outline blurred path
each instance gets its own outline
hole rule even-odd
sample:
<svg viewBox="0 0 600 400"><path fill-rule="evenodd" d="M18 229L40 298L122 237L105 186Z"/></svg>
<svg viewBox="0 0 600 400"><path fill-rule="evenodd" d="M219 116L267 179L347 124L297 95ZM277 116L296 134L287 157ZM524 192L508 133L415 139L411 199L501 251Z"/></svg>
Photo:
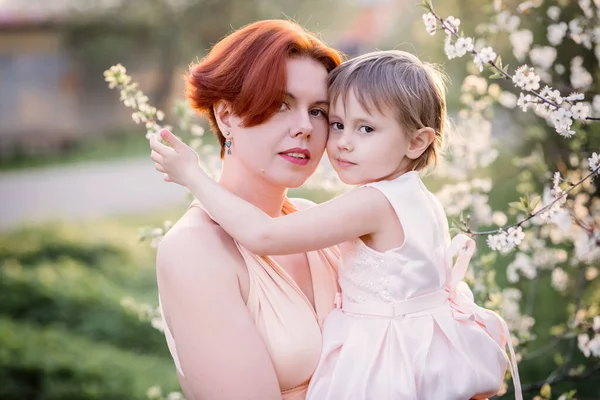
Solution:
<svg viewBox="0 0 600 400"><path fill-rule="evenodd" d="M185 207L189 200L186 194L186 190L178 185L164 182L161 174L155 171L152 161L147 156L139 159L100 162L0 173L0 230L4 230L17 226L22 223L93 218L126 214L145 214L179 206Z"/></svg>

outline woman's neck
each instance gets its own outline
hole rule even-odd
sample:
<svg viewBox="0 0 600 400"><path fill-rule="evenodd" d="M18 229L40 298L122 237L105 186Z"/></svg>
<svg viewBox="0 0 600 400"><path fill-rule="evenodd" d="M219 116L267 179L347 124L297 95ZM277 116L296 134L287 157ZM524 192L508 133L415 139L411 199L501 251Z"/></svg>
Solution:
<svg viewBox="0 0 600 400"><path fill-rule="evenodd" d="M287 188L269 183L261 174L257 175L252 173L247 169L242 167L239 163L229 163L225 162L223 166L219 184L234 194L259 208L271 217L277 217L281 215L281 211L287 192Z"/></svg>

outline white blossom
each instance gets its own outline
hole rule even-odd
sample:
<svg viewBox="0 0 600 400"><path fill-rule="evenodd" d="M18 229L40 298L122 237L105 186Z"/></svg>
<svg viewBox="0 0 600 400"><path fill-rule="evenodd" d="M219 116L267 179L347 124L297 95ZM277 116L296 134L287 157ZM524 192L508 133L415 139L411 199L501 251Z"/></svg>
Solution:
<svg viewBox="0 0 600 400"><path fill-rule="evenodd" d="M519 281L519 272L528 279L534 279L537 275L537 271L530 257L524 253L520 252L516 254L515 258L507 267L507 278L511 283L515 283Z"/></svg>
<svg viewBox="0 0 600 400"><path fill-rule="evenodd" d="M516 246L520 245L525 235L522 230L522 227L518 226L520 227L512 227L508 229L507 234L507 239L511 242Z"/></svg>
<svg viewBox="0 0 600 400"><path fill-rule="evenodd" d="M557 51L555 47L545 46L536 46L531 50L530 55L531 62L545 70L551 68L555 60L557 55Z"/></svg>
<svg viewBox="0 0 600 400"><path fill-rule="evenodd" d="M600 156L598 153L594 152L590 158L588 158L588 162L590 170L594 170L600 166Z"/></svg>
<svg viewBox="0 0 600 400"><path fill-rule="evenodd" d="M512 32L516 30L520 24L520 20L518 16L512 15L507 11L502 11L497 16L497 24L499 28L508 32Z"/></svg>
<svg viewBox="0 0 600 400"><path fill-rule="evenodd" d="M532 95L529 94L525 95L521 92L518 100L517 101L517 106L521 108L523 112L526 112L528 108L532 103L533 99Z"/></svg>
<svg viewBox="0 0 600 400"><path fill-rule="evenodd" d="M492 218L493 223L497 225L498 226L504 226L507 222L507 216L503 212L497 211L493 213Z"/></svg>
<svg viewBox="0 0 600 400"><path fill-rule="evenodd" d="M505 91L503 91L500 95L498 99L498 102L503 106L507 108L515 108L517 105L517 98L513 93Z"/></svg>
<svg viewBox="0 0 600 400"><path fill-rule="evenodd" d="M585 356L585 357L589 357L590 355L590 351L588 345L588 344L590 340L588 335L586 334L580 334L577 336L578 346L579 348Z"/></svg>
<svg viewBox="0 0 600 400"><path fill-rule="evenodd" d="M423 20L426 27L427 32L431 35L435 34L437 30L437 21L434 15L430 12L429 13L423 14Z"/></svg>
<svg viewBox="0 0 600 400"><path fill-rule="evenodd" d="M552 273L551 280L552 285L556 290L560 291L564 291L566 288L568 284L569 279L568 275L563 269L559 268L555 268Z"/></svg>
<svg viewBox="0 0 600 400"><path fill-rule="evenodd" d="M452 16L448 16L444 21L445 28L450 30L455 33L458 33L458 29L460 25L461 20Z"/></svg>
<svg viewBox="0 0 600 400"><path fill-rule="evenodd" d="M572 106L570 110L574 119L584 119L588 117L590 108L586 103L580 102L579 102Z"/></svg>
<svg viewBox="0 0 600 400"><path fill-rule="evenodd" d="M461 57L463 56L468 52L469 52L473 51L474 47L474 43L472 38L468 37L460 37L456 40L455 45L457 57Z"/></svg>
<svg viewBox="0 0 600 400"><path fill-rule="evenodd" d="M591 5L591 0L579 0L578 3L580 7L583 11L585 15L588 19L591 19L594 15L592 6Z"/></svg>
<svg viewBox="0 0 600 400"><path fill-rule="evenodd" d="M561 11L560 7L556 6L549 6L547 10L547 14L550 19L554 21L558 21L559 17L560 17Z"/></svg>
<svg viewBox="0 0 600 400"><path fill-rule="evenodd" d="M588 342L588 347L590 351L591 354L595 357L600 357L600 334L596 334L593 339Z"/></svg>
<svg viewBox="0 0 600 400"><path fill-rule="evenodd" d="M594 111L596 114L600 114L600 95L595 95L593 99L592 107Z"/></svg>
<svg viewBox="0 0 600 400"><path fill-rule="evenodd" d="M567 24L564 21L559 23L548 26L547 33L547 38L549 43L554 46L557 46L561 44L565 35L566 35L568 28Z"/></svg>
<svg viewBox="0 0 600 400"><path fill-rule="evenodd" d="M584 100L584 94L576 92L572 93L564 99L571 102L576 101Z"/></svg>
<svg viewBox="0 0 600 400"><path fill-rule="evenodd" d="M515 31L510 34L509 39L513 48L513 54L519 61L523 60L529 51L533 40L533 33L529 30L518 30L520 31Z"/></svg>
<svg viewBox="0 0 600 400"><path fill-rule="evenodd" d="M570 79L572 87L576 89L585 89L589 87L593 82L593 78L589 72L583 67L583 59L580 55L572 59L571 64L571 74Z"/></svg>
<svg viewBox="0 0 600 400"><path fill-rule="evenodd" d="M153 327L159 331L162 332L164 331L164 323L162 318L160 317L154 317L153 319L152 317L151 323L152 327Z"/></svg>
<svg viewBox="0 0 600 400"><path fill-rule="evenodd" d="M522 88L526 90L535 90L539 89L540 85L539 84L540 80L539 76L535 74L535 69L528 67L526 64L519 67L515 72L512 79L516 86Z"/></svg>
<svg viewBox="0 0 600 400"><path fill-rule="evenodd" d="M445 41L444 49L446 56L447 54L448 59L452 59L457 57L458 55L455 45L452 42L452 37L451 35L447 35Z"/></svg>
<svg viewBox="0 0 600 400"><path fill-rule="evenodd" d="M492 47L486 47L482 49L477 53L474 58L474 62L481 72L482 70L483 72L483 64L487 63L491 61L494 61L497 57L496 53L493 51Z"/></svg>
<svg viewBox="0 0 600 400"><path fill-rule="evenodd" d="M561 172L555 172L553 176L553 189L556 190L560 190L559 184L561 183L562 179L560 173Z"/></svg>

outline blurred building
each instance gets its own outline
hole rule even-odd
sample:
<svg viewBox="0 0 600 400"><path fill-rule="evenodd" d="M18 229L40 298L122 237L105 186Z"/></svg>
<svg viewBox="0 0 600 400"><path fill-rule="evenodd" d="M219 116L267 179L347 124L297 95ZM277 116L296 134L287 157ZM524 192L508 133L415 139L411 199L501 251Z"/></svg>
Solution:
<svg viewBox="0 0 600 400"><path fill-rule="evenodd" d="M101 71L111 65L91 65L72 49L65 28L77 14L70 1L51 1L47 4L35 1L16 1L9 3L0 1L0 156L11 154L33 154L65 149L84 136L92 136L123 126L131 121L129 113L118 101L118 93L108 90ZM134 78L146 89L151 89L154 73L149 69L136 69Z"/></svg>

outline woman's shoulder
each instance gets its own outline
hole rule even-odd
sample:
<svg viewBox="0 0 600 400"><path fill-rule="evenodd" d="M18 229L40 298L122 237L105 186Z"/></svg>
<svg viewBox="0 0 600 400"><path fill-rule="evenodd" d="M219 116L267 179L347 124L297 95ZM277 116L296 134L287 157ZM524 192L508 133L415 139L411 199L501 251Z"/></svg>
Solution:
<svg viewBox="0 0 600 400"><path fill-rule="evenodd" d="M237 274L234 265L238 264L241 257L233 239L201 209L197 207L191 207L164 236L159 243L157 251L157 271L160 276L176 279L192 276L209 276L213 279L220 275L228 276Z"/></svg>

